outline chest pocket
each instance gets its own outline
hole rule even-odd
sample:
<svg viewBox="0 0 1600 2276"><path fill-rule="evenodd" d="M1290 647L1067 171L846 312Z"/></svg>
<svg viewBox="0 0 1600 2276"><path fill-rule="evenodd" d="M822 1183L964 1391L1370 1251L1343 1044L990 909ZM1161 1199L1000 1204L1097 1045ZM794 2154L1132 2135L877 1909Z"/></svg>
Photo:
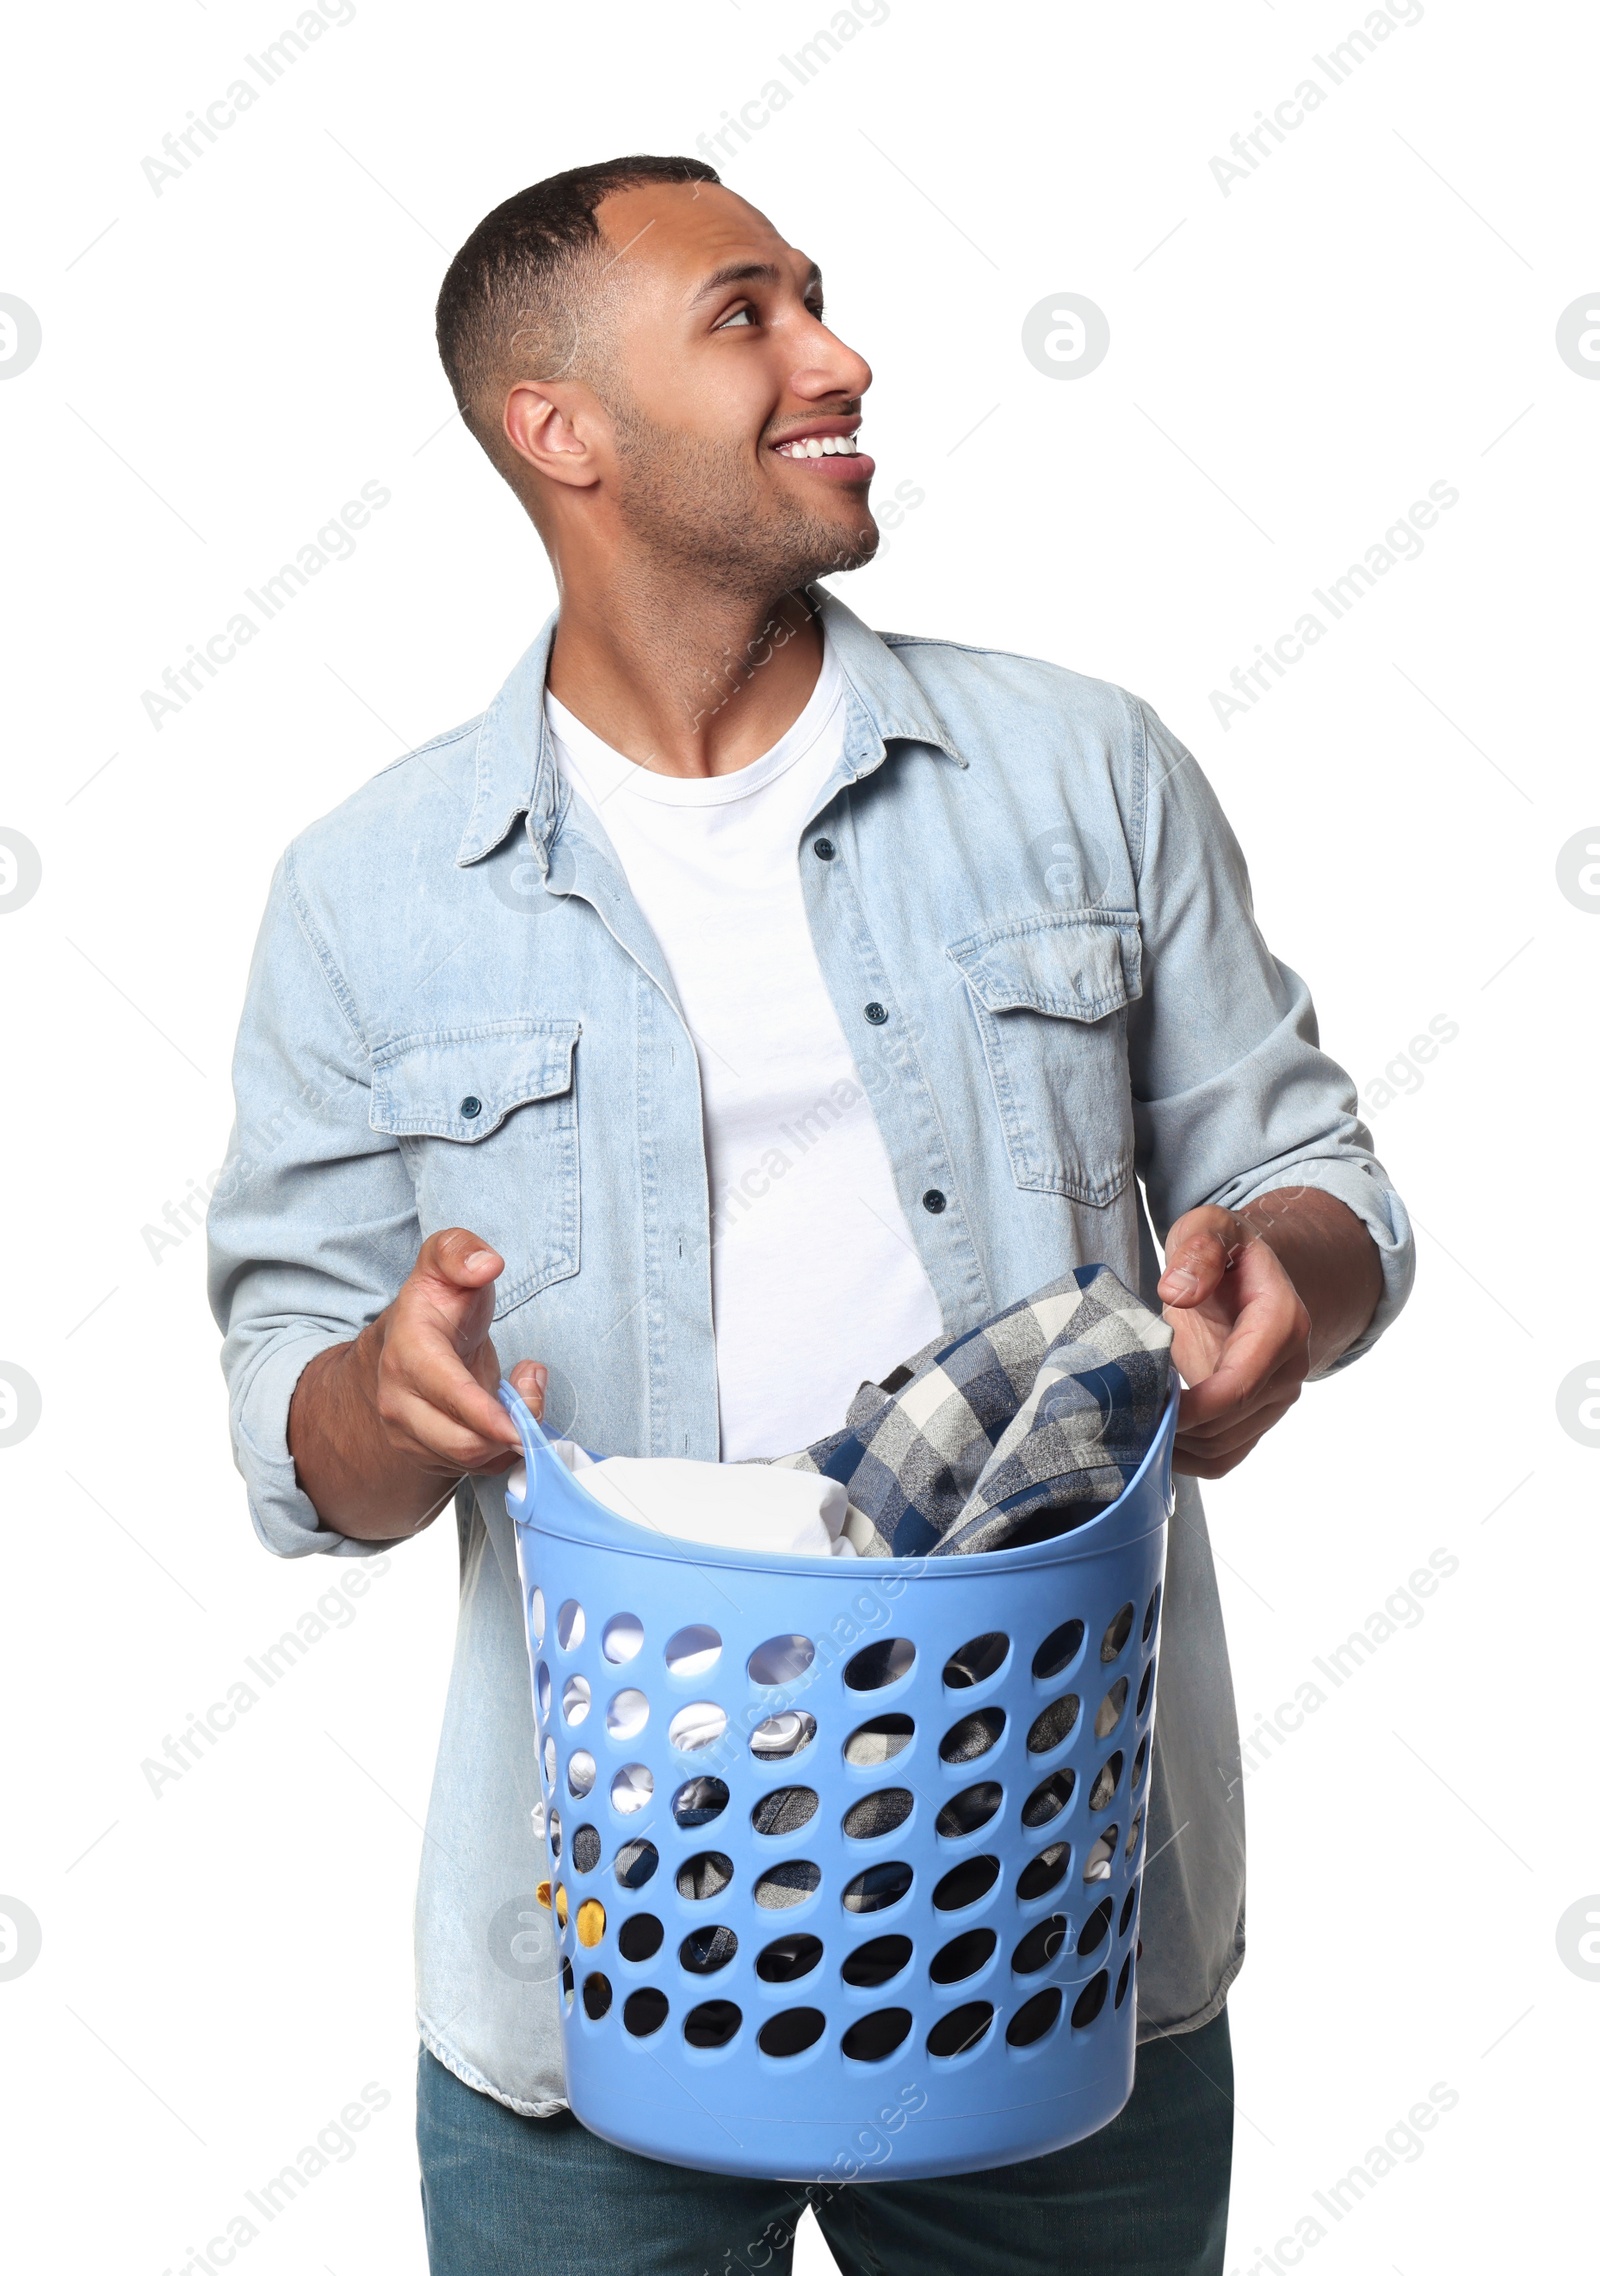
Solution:
<svg viewBox="0 0 1600 2276"><path fill-rule="evenodd" d="M579 1162L575 1059L579 1022L525 1017L399 1039L374 1055L370 1123L398 1140L412 1177L422 1235L459 1224L477 1234L506 1260L496 1291L495 1318L499 1319L543 1288L577 1271L579 1262Z"/></svg>
<svg viewBox="0 0 1600 2276"><path fill-rule="evenodd" d="M1132 1174L1134 1139L1127 1061L1126 1006L1140 995L1140 938L1136 915L1098 909L1046 912L997 922L951 945L946 951L965 978L1016 1185L1102 1206L1123 1190Z"/></svg>

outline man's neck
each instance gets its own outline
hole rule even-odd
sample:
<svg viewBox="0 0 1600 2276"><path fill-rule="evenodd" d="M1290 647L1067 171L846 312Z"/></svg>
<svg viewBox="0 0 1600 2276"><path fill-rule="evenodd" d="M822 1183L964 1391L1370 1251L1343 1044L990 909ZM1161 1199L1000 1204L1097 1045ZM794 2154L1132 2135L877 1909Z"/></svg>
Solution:
<svg viewBox="0 0 1600 2276"><path fill-rule="evenodd" d="M814 599L799 591L764 605L712 596L685 597L662 588L634 591L612 585L602 593L564 591L548 673L549 691L604 742L635 761L667 775L701 779L735 771L765 754L795 722L815 688L823 657L823 637Z"/></svg>

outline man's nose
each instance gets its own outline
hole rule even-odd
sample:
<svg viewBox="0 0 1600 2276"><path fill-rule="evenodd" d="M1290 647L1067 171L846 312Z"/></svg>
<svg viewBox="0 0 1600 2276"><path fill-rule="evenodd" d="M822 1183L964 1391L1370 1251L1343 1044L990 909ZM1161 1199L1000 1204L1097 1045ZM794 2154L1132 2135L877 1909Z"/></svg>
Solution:
<svg viewBox="0 0 1600 2276"><path fill-rule="evenodd" d="M791 390L803 400L811 401L834 394L858 399L872 385L872 369L864 359L824 327L820 326L805 364L791 375Z"/></svg>

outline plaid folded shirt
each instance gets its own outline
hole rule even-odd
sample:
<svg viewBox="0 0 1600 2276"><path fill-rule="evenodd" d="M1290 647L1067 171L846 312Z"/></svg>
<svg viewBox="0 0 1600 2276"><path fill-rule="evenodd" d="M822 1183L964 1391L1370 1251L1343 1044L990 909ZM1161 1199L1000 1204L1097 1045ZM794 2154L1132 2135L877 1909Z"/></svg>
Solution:
<svg viewBox="0 0 1600 2276"><path fill-rule="evenodd" d="M861 1385L842 1430L774 1463L842 1482L851 1506L845 1529L860 1556L965 1555L1020 1545L1082 1525L1117 1498L1136 1472L1153 1441L1169 1391L1171 1328L1103 1265L1078 1267L964 1336L930 1343L880 1384Z"/></svg>

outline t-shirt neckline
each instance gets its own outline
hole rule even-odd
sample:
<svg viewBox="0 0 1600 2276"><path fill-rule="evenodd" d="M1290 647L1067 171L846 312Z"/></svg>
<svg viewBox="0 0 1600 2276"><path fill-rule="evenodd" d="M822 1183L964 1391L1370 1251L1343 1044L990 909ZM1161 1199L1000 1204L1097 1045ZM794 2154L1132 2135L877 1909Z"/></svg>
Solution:
<svg viewBox="0 0 1600 2276"><path fill-rule="evenodd" d="M575 774L603 798L625 788L654 803L685 808L717 807L756 794L787 772L818 743L843 699L845 681L825 632L823 659L816 684L800 714L774 745L754 760L730 773L707 778L690 778L664 774L615 750L546 689L544 699L549 726Z"/></svg>

